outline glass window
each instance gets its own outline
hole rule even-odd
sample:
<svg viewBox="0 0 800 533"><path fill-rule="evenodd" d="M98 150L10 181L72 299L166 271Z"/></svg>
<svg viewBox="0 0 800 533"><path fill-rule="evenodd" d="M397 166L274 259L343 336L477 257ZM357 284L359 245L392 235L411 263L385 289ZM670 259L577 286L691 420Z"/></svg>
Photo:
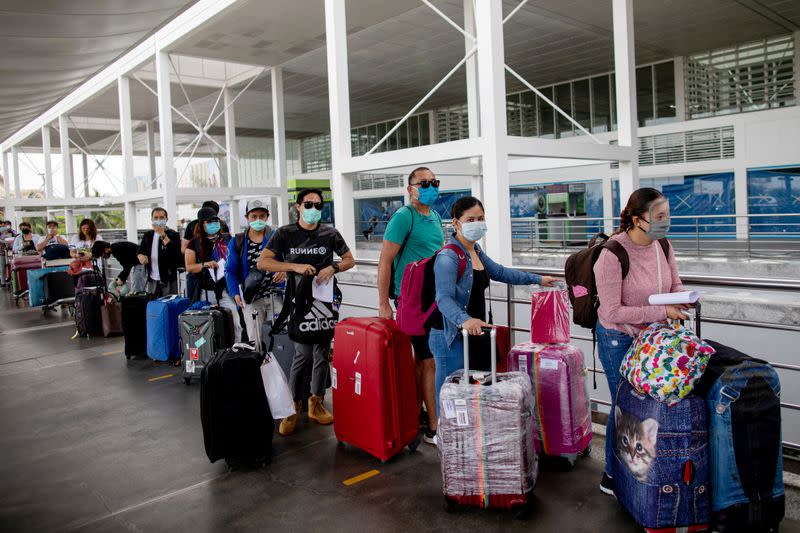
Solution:
<svg viewBox="0 0 800 533"><path fill-rule="evenodd" d="M536 103L537 97L532 91L527 91L520 94L521 120L521 135L529 137L538 136Z"/></svg>
<svg viewBox="0 0 800 533"><path fill-rule="evenodd" d="M599 76L601 77L592 78L591 82L592 102L593 106L592 115L592 132L608 132L611 128L611 106L609 90L609 76Z"/></svg>
<svg viewBox="0 0 800 533"><path fill-rule="evenodd" d="M420 140L420 145L427 145L431 144L430 133L430 125L428 112L419 116Z"/></svg>
<svg viewBox="0 0 800 533"><path fill-rule="evenodd" d="M617 105L616 100L616 87L615 74L611 73L609 79L610 103L611 113L610 111L611 121L611 129L616 131L617 124L616 109Z"/></svg>
<svg viewBox="0 0 800 533"><path fill-rule="evenodd" d="M397 129L398 145L398 149L404 149L409 147L408 124L409 123L405 122Z"/></svg>
<svg viewBox="0 0 800 533"><path fill-rule="evenodd" d="M638 123L640 127L651 125L654 117L653 92L653 75L651 66L636 68L636 86Z"/></svg>
<svg viewBox="0 0 800 533"><path fill-rule="evenodd" d="M540 136L546 138L554 138L554 109L550 104L537 97L538 107L539 112ZM553 98L553 87L548 87L540 90L551 102Z"/></svg>
<svg viewBox="0 0 800 533"><path fill-rule="evenodd" d="M572 109L571 86L570 82L555 86L556 99L555 103L566 113L572 116ZM560 137L568 137L573 135L573 126L571 122L557 111L556 116L558 126L557 129Z"/></svg>
<svg viewBox="0 0 800 533"><path fill-rule="evenodd" d="M573 97L574 101L573 118L586 129L589 130L591 126L590 115L590 94L589 79L573 82Z"/></svg>
<svg viewBox="0 0 800 533"><path fill-rule="evenodd" d="M394 150L398 149L397 138L397 132L396 132L388 138L385 143L386 150ZM392 120L385 123L387 128L387 132L393 128L397 122L396 120Z"/></svg>
<svg viewBox="0 0 800 533"><path fill-rule="evenodd" d="M377 134L378 140L382 139L386 134L387 130L387 124L384 122L377 125ZM382 152L387 150L386 143L385 141L375 152ZM368 147L367 150L371 149L374 144Z"/></svg>
<svg viewBox="0 0 800 533"><path fill-rule="evenodd" d="M670 61L671 62L661 63L654 66L656 106L656 123L672 122L676 119L674 63Z"/></svg>
<svg viewBox="0 0 800 533"><path fill-rule="evenodd" d="M415 147L420 146L420 141L419 126L418 117L415 115L408 118L409 142L409 147Z"/></svg>
<svg viewBox="0 0 800 533"><path fill-rule="evenodd" d="M507 134L513 136L521 136L521 120L519 99L521 95L517 94L507 95L506 107L507 129Z"/></svg>

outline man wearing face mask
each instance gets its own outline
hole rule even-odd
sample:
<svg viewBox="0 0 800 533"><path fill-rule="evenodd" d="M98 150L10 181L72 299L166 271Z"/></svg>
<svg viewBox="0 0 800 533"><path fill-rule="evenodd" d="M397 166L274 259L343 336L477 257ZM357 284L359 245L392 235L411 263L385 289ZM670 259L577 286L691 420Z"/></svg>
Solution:
<svg viewBox="0 0 800 533"><path fill-rule="evenodd" d="M389 299L396 300L399 295L402 278L406 265L433 255L442 247L444 240L441 217L431 207L438 197L440 182L428 167L419 167L410 173L407 188L411 204L398 209L389 221L386 228L378 268L378 282L379 316L388 319L393 318L393 311ZM432 353L429 348L429 334L411 338L417 369L417 390L421 392L422 400L428 413L427 417L420 416L424 428L423 439L428 443L432 443L437 429L435 398L435 366Z"/></svg>
<svg viewBox="0 0 800 533"><path fill-rule="evenodd" d="M266 202L260 199L247 201L246 216L249 226L247 231L234 236L228 246L228 258L225 266L226 282L229 293L237 305L244 310L243 315L249 339L255 339L255 332L260 330L265 319L277 311L269 307L269 294L275 284L282 282L285 278L285 272L264 276L260 285L249 303L245 302L243 291L240 287L244 284L250 272L256 269L259 257L274 235L276 231L269 226L268 221L270 214ZM257 317L253 319L253 311L258 311Z"/></svg>
<svg viewBox="0 0 800 533"><path fill-rule="evenodd" d="M353 255L341 235L334 227L320 225L323 204L322 191L318 189L305 189L298 193L296 203L299 219L297 223L281 227L267 247L263 250L257 265L260 270L276 272L295 272L297 282L302 275L315 276L315 284L329 281L336 273L346 271L355 265ZM309 344L295 343L296 352L292 364L289 380L295 403L296 414L282 420L279 429L280 434L287 435L294 433L304 394L304 385L299 378L307 373L306 368L312 364L311 395L308 406L308 417L324 425L333 423L333 415L322 405L329 368L328 356L330 349L330 342L323 344ZM334 263L334 252L341 258L341 262ZM283 262L276 259L278 255L283 255Z"/></svg>
<svg viewBox="0 0 800 533"><path fill-rule="evenodd" d="M147 268L148 280L146 289L148 293L163 296L177 293L177 269L183 267L180 237L177 232L167 227L168 215L167 211L160 207L155 207L151 213L152 229L145 233L139 246L138 255L139 263Z"/></svg>

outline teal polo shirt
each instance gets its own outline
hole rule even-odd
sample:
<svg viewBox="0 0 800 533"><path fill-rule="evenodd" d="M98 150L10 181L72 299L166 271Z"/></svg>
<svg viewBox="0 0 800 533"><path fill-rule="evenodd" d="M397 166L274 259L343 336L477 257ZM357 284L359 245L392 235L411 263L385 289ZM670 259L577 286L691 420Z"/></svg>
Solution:
<svg viewBox="0 0 800 533"><path fill-rule="evenodd" d="M441 217L433 208L428 216L421 215L413 206L408 205L401 208L392 216L387 225L384 235L384 239L401 246L408 235L405 247L401 249L394 261L394 276L395 291L399 295L404 270L407 264L432 256L444 245L444 234Z"/></svg>

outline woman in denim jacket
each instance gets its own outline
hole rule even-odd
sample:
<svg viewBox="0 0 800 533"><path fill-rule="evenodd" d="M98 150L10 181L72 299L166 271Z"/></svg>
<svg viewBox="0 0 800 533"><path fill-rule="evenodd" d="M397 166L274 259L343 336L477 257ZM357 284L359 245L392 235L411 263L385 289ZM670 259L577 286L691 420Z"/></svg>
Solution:
<svg viewBox="0 0 800 533"><path fill-rule="evenodd" d="M434 356L436 367L436 390L438 407L440 390L447 376L453 372L463 369L463 340L460 332L462 328L475 336L483 334L482 328L491 326L484 321L486 309L485 291L491 280L514 285L530 285L535 284L551 286L557 278L528 273L505 267L492 261L476 243L486 234L486 228L483 204L475 197L464 197L454 203L452 210L454 233L448 240L447 245L454 245L459 251L446 247L438 253L435 261L436 299L439 311L432 319L429 346ZM466 267L462 275L458 278L460 255L466 260Z"/></svg>

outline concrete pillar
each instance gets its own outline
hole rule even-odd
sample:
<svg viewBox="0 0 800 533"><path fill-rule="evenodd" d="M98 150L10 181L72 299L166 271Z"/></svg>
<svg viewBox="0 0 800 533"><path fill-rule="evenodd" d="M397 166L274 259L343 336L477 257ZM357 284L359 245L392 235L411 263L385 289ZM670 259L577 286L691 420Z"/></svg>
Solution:
<svg viewBox="0 0 800 533"><path fill-rule="evenodd" d="M83 187L84 197L89 197L89 178L88 161L88 157L86 153L82 153L82 165Z"/></svg>
<svg viewBox="0 0 800 533"><path fill-rule="evenodd" d="M157 187L156 179L157 175L155 155L156 151L154 132L155 128L155 124L153 120L148 120L146 123L146 132L147 152L149 173L148 174L150 182L150 188L155 190Z"/></svg>
<svg viewBox="0 0 800 533"><path fill-rule="evenodd" d="M69 143L69 129L66 116L62 115L58 117L60 144L64 182L64 199L74 198L74 193L75 189L74 184L73 173L72 156Z"/></svg>
<svg viewBox="0 0 800 533"><path fill-rule="evenodd" d="M355 251L355 220L352 177L341 172L342 163L351 158L351 136L348 70L346 14L345 2L338 0L325 0L326 43L331 142L331 184L333 196L335 225L351 249Z"/></svg>
<svg viewBox="0 0 800 533"><path fill-rule="evenodd" d="M282 67L272 67L271 73L272 112L273 120L274 152L274 171L276 179L276 186L280 188L281 193L276 202L277 209L273 218L279 226L289 224L288 209L288 181L286 157L285 118Z"/></svg>
<svg viewBox="0 0 800 533"><path fill-rule="evenodd" d="M11 220L15 228L19 225L14 214L14 207L11 196L11 168L9 162L9 155L8 151L2 151L2 158L3 185L4 195L4 215L6 219Z"/></svg>
<svg viewBox="0 0 800 533"><path fill-rule="evenodd" d="M476 30L478 41L478 72L480 107L480 126L482 143L483 202L489 219L488 232L485 241L488 254L499 263L508 265L512 264L512 250L508 166L506 110L506 94L504 58L502 2L477 2L475 13Z"/></svg>
<svg viewBox="0 0 800 533"><path fill-rule="evenodd" d="M616 108L619 145L634 147L634 154L631 161L619 161L620 197L621 206L625 206L631 193L639 187L638 144L638 127L636 93L634 34L633 13L633 0L612 0L612 10L616 96Z"/></svg>
<svg viewBox="0 0 800 533"><path fill-rule="evenodd" d="M603 216L604 220L603 225L603 231L609 236L614 230L614 223L612 219L615 215L614 211L613 192L613 178L607 177L602 179Z"/></svg>
<svg viewBox="0 0 800 533"><path fill-rule="evenodd" d="M163 206L171 216L177 217L177 194L176 173L174 165L174 153L170 83L170 69L168 53L162 50L157 50L155 58L158 100L160 151L163 168L163 177L164 181L163 192Z"/></svg>
<svg viewBox="0 0 800 533"><path fill-rule="evenodd" d="M685 67L685 58L681 56L673 58L674 70L675 97L676 115L677 121L684 121L688 119L688 115L686 105Z"/></svg>
<svg viewBox="0 0 800 533"><path fill-rule="evenodd" d="M11 156L13 173L14 187L14 194L17 199L21 198L20 178L19 163L19 149L14 145L11 150Z"/></svg>
<svg viewBox="0 0 800 533"><path fill-rule="evenodd" d="M233 102L235 98L233 90L226 87L223 91L224 118L226 149L226 171L228 178L228 187L236 189L240 186L239 177L238 152L235 127L235 112ZM230 219L229 224L232 232L236 232L240 231L239 209L239 200L235 199L229 200L230 212Z"/></svg>
<svg viewBox="0 0 800 533"><path fill-rule="evenodd" d="M480 108L478 88L479 83L478 78L477 58L474 54L466 63L467 112L468 116L469 138L480 138ZM464 0L464 31L473 35L476 35L474 5L472 0ZM471 194L476 197L482 199L484 195L483 178L479 173L471 177ZM465 53L470 51L475 43L465 36Z"/></svg>
<svg viewBox="0 0 800 533"><path fill-rule="evenodd" d="M748 176L746 160L746 122L743 120L737 120L734 125L734 148L735 152L734 165L734 200L736 219L736 236L737 240L745 240L749 238L749 205Z"/></svg>
<svg viewBox="0 0 800 533"><path fill-rule="evenodd" d="M794 78L795 98L795 102L800 102L800 30L794 32Z"/></svg>
<svg viewBox="0 0 800 533"><path fill-rule="evenodd" d="M118 94L120 125L120 144L123 163L123 179L124 189L127 196L135 192L133 148L133 132L131 110L130 87L130 79L125 76L118 76ZM127 201L125 205L125 217L126 237L128 241L137 242L138 237L135 202Z"/></svg>
<svg viewBox="0 0 800 533"><path fill-rule="evenodd" d="M44 165L45 198L49 199L53 197L52 164L51 155L51 144L50 129L49 125L44 125L41 130L42 138L42 145Z"/></svg>

